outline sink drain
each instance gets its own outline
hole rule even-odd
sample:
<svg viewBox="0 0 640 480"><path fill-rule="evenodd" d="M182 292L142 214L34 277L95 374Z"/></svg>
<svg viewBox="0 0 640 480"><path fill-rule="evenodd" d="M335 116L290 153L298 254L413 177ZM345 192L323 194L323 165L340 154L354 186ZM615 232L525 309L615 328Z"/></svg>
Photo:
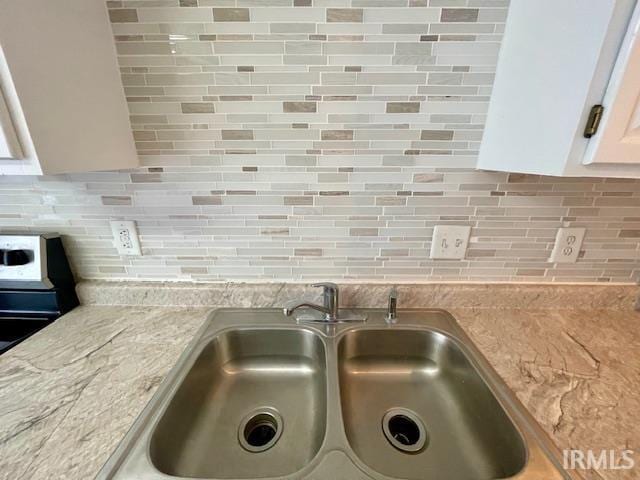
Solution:
<svg viewBox="0 0 640 480"><path fill-rule="evenodd" d="M240 445L246 450L253 453L263 452L274 446L281 436L283 428L283 423L282 418L276 410L268 407L264 407L253 411L243 418L238 430L238 437Z"/></svg>
<svg viewBox="0 0 640 480"><path fill-rule="evenodd" d="M386 438L392 446L401 451L408 453L416 453L422 450L426 445L428 439L426 429L419 416L410 410L402 408L393 408L384 415L382 421L382 426L383 432Z"/></svg>

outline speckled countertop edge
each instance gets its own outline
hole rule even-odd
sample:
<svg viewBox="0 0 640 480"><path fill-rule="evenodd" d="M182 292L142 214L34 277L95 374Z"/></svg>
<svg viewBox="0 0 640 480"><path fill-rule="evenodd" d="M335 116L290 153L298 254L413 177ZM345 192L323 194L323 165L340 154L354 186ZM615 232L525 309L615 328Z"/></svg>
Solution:
<svg viewBox="0 0 640 480"><path fill-rule="evenodd" d="M342 307L358 307L381 308L385 306L390 288L395 287L399 293L399 305L404 308L470 308L474 307L511 308L598 308L632 310L640 297L640 287L632 284L601 285L597 284L572 285L568 284L454 283L395 284L391 283L340 283L340 302ZM79 284L77 290L83 304L108 305L145 305L162 306L255 307L281 306L291 299L310 298L317 297L319 290L306 283L226 283L136 282L86 281Z"/></svg>

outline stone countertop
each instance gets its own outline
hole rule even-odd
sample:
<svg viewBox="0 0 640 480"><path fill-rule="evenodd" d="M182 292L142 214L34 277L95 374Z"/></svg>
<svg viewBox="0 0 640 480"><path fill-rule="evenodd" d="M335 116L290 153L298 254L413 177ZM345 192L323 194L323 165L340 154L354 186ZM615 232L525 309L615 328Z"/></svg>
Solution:
<svg viewBox="0 0 640 480"><path fill-rule="evenodd" d="M81 306L0 357L0 479L89 479L95 476L153 394L208 314L210 308L130 307Z"/></svg>
<svg viewBox="0 0 640 480"><path fill-rule="evenodd" d="M640 478L640 313L632 311L595 309L510 309L471 308L449 310L498 373L551 438L559 449L593 450L598 453L603 450L615 450L619 458L622 450L633 450L636 467L632 470L607 470L580 472L586 480L628 480Z"/></svg>
<svg viewBox="0 0 640 480"><path fill-rule="evenodd" d="M212 307L132 306L85 305L78 308L0 357L0 479L92 479L110 455L209 313ZM640 314L630 309L490 308L473 306L462 308L448 308L501 376L538 421L560 449L634 450L640 464ZM609 470L582 472L585 479L625 480L639 478L640 465L633 471Z"/></svg>

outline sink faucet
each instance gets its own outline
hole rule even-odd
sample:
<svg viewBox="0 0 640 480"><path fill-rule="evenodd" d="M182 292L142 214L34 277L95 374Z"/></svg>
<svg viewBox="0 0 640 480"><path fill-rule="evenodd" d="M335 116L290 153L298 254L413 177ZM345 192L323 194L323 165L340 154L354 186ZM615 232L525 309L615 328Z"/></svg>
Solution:
<svg viewBox="0 0 640 480"><path fill-rule="evenodd" d="M338 285L328 282L320 283L312 284L313 287L323 287L323 305L319 305L306 301L293 304L284 308L284 314L287 316L291 316L298 308L310 308L323 313L325 322L338 322L339 292Z"/></svg>

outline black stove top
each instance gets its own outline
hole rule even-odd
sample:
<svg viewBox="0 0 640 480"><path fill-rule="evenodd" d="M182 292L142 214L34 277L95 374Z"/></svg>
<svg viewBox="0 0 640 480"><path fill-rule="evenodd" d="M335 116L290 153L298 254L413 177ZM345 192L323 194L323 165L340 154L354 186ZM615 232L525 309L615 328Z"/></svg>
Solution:
<svg viewBox="0 0 640 480"><path fill-rule="evenodd" d="M45 317L5 317L0 319L0 355L29 337L35 333L53 322L55 320Z"/></svg>
<svg viewBox="0 0 640 480"><path fill-rule="evenodd" d="M0 235L0 355L43 328L55 321L59 317L77 306L79 302L75 292L75 283L64 250L61 240L58 236L30 234L26 235Z"/></svg>

